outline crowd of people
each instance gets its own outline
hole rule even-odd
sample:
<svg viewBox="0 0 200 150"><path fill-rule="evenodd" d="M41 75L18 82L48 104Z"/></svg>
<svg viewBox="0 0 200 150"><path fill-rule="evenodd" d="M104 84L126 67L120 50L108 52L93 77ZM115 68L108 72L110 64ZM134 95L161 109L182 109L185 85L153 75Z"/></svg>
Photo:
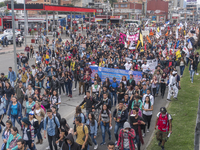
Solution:
<svg viewBox="0 0 200 150"><path fill-rule="evenodd" d="M135 33L138 29L128 26L120 29L114 27L109 30L104 29L101 31L96 30L93 32L87 31L87 35L77 35L73 32L70 33L71 42L67 40L64 44L63 40L60 36L56 41L52 40L52 46L48 45L50 41L47 41L37 49L27 45L24 53L17 54L17 60L18 70L17 74L10 66L7 76L1 72L0 85L0 94L1 98L0 109L0 122L3 127L2 132L2 139L3 141L2 150L25 150L27 146L31 150L37 149L37 144L43 144L43 139L48 139L49 146L46 148L51 150L60 148L63 150L89 150L93 144L95 149L106 144L106 133L107 131L109 141L107 144L109 150L113 149L117 147L123 150L140 150L141 146L144 142L143 138L150 132L151 120L155 103L159 103L158 98L165 98L166 89L168 89L168 94L166 100L171 101L171 95L177 100L178 92L181 88L180 78L182 77L185 67L190 71L191 83L194 82L194 74L198 75L197 68L199 61L199 54L195 52L195 45L193 36L186 36L186 32L192 34L196 28L195 25L190 24L179 30L178 38L176 38L176 33L169 27L164 28L161 32L161 36L157 39L155 31L149 31L154 34L144 38L141 45L135 45L135 49L129 49L120 37L120 33ZM158 145L164 150L164 145L172 131L172 118L165 107L161 107L156 120L153 124L157 130L156 135L158 141ZM72 98L77 87L79 95L83 100L75 110L73 127L68 124L66 119L61 117L59 110L62 103L61 94L67 97ZM104 82L97 73L93 74L90 65L109 68L128 70L141 72L142 76L140 81L136 81L131 73L129 77L124 75L119 82L114 76L111 80L108 76ZM156 59L158 63L153 73L147 61ZM100 144L96 140L98 130L101 130L102 141ZM176 56L176 51L172 52L170 50L176 47L180 52L180 56ZM184 50L190 43L194 46L188 49L187 54ZM7 115L8 120L4 123L3 118ZM114 137L111 136L112 128L114 128ZM20 128L16 127L15 121L19 124ZM30 64L30 60L34 60L34 64ZM180 74L176 71L180 68ZM87 111L84 113L83 108ZM163 53L166 49L167 53Z"/></svg>

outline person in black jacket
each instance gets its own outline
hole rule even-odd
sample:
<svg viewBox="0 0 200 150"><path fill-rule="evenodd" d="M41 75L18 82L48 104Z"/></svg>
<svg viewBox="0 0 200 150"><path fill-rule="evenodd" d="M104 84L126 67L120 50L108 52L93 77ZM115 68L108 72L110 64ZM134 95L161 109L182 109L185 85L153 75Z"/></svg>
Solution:
<svg viewBox="0 0 200 150"><path fill-rule="evenodd" d="M97 108L101 106L102 104L102 107L105 103L106 104L108 109L111 111L112 106L112 102L111 101L108 97L108 95L109 94L105 93L104 92L103 97L100 102L100 103L97 104L95 108Z"/></svg>
<svg viewBox="0 0 200 150"><path fill-rule="evenodd" d="M86 96L79 106L82 106L86 101L86 117L88 118L89 113L93 111L95 111L94 107L95 109L95 104L98 103L97 101L93 99L90 95L90 91L87 91L86 94Z"/></svg>
<svg viewBox="0 0 200 150"><path fill-rule="evenodd" d="M128 89L131 84L134 89L135 85L135 79L134 81L133 76L134 75L130 74L130 78L127 82L127 87Z"/></svg>
<svg viewBox="0 0 200 150"><path fill-rule="evenodd" d="M59 82L57 78L56 79L56 75L53 75L51 83L51 88L50 92L53 92L54 90L58 91L59 87Z"/></svg>
<svg viewBox="0 0 200 150"><path fill-rule="evenodd" d="M128 114L127 107L125 106L123 101L120 101L118 105L117 104L116 108L113 113L113 117L116 123L115 126L114 132L116 141L115 144L117 144L118 138L118 131L121 127L122 129L125 121L126 122L128 118Z"/></svg>
<svg viewBox="0 0 200 150"><path fill-rule="evenodd" d="M80 68L80 66L76 67L74 74L75 86L76 87L72 90L76 90L78 80L79 82L80 80L79 79L79 75L81 71Z"/></svg>
<svg viewBox="0 0 200 150"><path fill-rule="evenodd" d="M69 134L68 134L66 138L65 138L62 146L62 150L81 150L79 144L74 141L73 136L71 133Z"/></svg>
<svg viewBox="0 0 200 150"><path fill-rule="evenodd" d="M119 66L119 69L121 69L125 70L125 67L123 63L119 64L122 66Z"/></svg>

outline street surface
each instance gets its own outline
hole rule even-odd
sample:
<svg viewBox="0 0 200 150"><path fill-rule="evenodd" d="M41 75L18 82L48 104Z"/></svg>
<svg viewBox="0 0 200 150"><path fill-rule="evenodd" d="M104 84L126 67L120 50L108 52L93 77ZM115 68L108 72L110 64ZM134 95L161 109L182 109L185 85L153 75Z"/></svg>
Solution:
<svg viewBox="0 0 200 150"><path fill-rule="evenodd" d="M78 90L74 91L73 92L73 97L71 98L61 95L61 101L62 101L60 106L59 113L60 113L62 118L66 118L68 123L72 129L73 127L73 122L75 111L75 107L80 104L83 99L84 95L79 96ZM164 99L161 98L160 94L159 92L159 96L155 98L155 100L153 114L151 122L150 131L151 132L147 133L144 139L144 144L141 148L141 150L145 150L145 148L147 144L148 143L153 131L154 131L155 122L156 118L156 115L159 111L161 106L162 107L167 105L165 104L169 103L166 100L167 92L168 88L166 88L166 93ZM4 48L1 50L0 51L0 73L5 72L3 73L8 74L8 67L12 66L14 69L14 56L13 52L11 52L13 49L13 45L9 45L9 47L8 48ZM42 139L44 140L42 145L36 145L37 150L45 150L48 145L48 143L47 139ZM101 130L99 127L97 139L97 143L100 144L102 141ZM112 122L112 126L113 126L111 133L112 133L112 140L115 142L114 132L114 128L115 124L113 120ZM106 145L101 146L99 145L98 150L104 150L106 149ZM17 52L22 52L24 51L24 47L22 47L17 49ZM30 62L29 66L31 66L34 62L36 60L32 59L28 62ZM7 118L7 116L5 116L3 120L4 124L6 122ZM1 135L0 137L0 146L1 146L3 141L2 140ZM7 52L10 51L9 53L1 54L2 50L3 51ZM106 142L108 142L108 135L106 132ZM20 128L17 122L16 124L19 130ZM36 47L33 51L37 51ZM92 148L94 147L90 147L90 150L94 149ZM112 110L113 113L114 109L114 107ZM64 38L64 35L61 37ZM23 109L23 113L24 115L24 111ZM43 136L43 132L42 130L42 134ZM73 86L72 90L74 88ZM21 135L21 130L20 133Z"/></svg>

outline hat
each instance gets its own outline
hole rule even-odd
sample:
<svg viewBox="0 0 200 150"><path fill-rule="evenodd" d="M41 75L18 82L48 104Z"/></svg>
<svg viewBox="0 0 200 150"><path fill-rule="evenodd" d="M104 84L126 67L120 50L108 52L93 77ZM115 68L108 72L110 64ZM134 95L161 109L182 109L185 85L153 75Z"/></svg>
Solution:
<svg viewBox="0 0 200 150"><path fill-rule="evenodd" d="M166 113L167 111L165 107L161 107L160 110L160 112Z"/></svg>
<svg viewBox="0 0 200 150"><path fill-rule="evenodd" d="M30 115L34 115L34 111L30 111L29 114Z"/></svg>
<svg viewBox="0 0 200 150"><path fill-rule="evenodd" d="M176 72L178 71L173 71L172 73L173 75L178 73Z"/></svg>
<svg viewBox="0 0 200 150"><path fill-rule="evenodd" d="M30 125L31 125L31 124L28 118L26 117L25 116L22 120L25 124Z"/></svg>
<svg viewBox="0 0 200 150"><path fill-rule="evenodd" d="M1 75L4 75L4 73L1 73Z"/></svg>
<svg viewBox="0 0 200 150"><path fill-rule="evenodd" d="M114 65L114 67L117 67L117 65Z"/></svg>
<svg viewBox="0 0 200 150"><path fill-rule="evenodd" d="M128 128L132 128L130 126L130 123L129 122L125 122L124 125L124 129Z"/></svg>

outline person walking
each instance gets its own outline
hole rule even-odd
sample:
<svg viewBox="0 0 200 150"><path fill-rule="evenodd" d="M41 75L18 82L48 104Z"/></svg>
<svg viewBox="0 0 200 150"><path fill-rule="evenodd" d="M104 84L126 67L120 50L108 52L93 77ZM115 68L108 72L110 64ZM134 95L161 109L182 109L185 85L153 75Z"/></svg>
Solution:
<svg viewBox="0 0 200 150"><path fill-rule="evenodd" d="M138 115L138 108L133 108L133 109L132 113L133 112L130 116L129 121L132 129L134 129L136 134L136 139L135 137L136 141L138 150L140 150L141 144L141 143L144 144L143 138L142 136L142 132L141 130L142 128L145 124L145 122L143 118Z"/></svg>
<svg viewBox="0 0 200 150"><path fill-rule="evenodd" d="M161 146L162 150L166 150L164 148L165 142L167 142L168 137L168 133L172 134L172 119L171 115L167 113L167 111L165 107L161 107L160 110L160 111L157 115L157 117L155 125L155 131L158 127L158 129L156 133L156 137L158 141L159 141L158 146Z"/></svg>
<svg viewBox="0 0 200 150"><path fill-rule="evenodd" d="M86 143L88 139L89 131L87 126L82 123L81 122L81 117L76 117L75 120L76 128L76 132L74 132L74 136L75 135L77 136L76 141L76 143L78 143L80 147L81 150L87 150L88 145L86 145ZM85 140L84 138L85 136Z"/></svg>
<svg viewBox="0 0 200 150"><path fill-rule="evenodd" d="M11 130L11 134L10 134L8 139L7 142L6 146L6 150L13 150L17 149L18 145L17 147L17 140L21 139L22 138L18 132L18 131L17 127L12 127Z"/></svg>
<svg viewBox="0 0 200 150"><path fill-rule="evenodd" d="M14 89L14 85L17 78L15 71L12 70L12 67L9 67L8 78L8 80L10 80L11 85Z"/></svg>
<svg viewBox="0 0 200 150"><path fill-rule="evenodd" d="M174 99L177 99L178 93L177 83L176 76L177 72L175 70L174 72L173 70L172 75L170 75L169 80L168 89L168 93L167 100L170 101L172 101L170 99L172 95L172 92L175 92L173 93L174 95Z"/></svg>
<svg viewBox="0 0 200 150"><path fill-rule="evenodd" d="M3 149L1 150L6 150L6 147L9 136L11 133L12 124L11 120L7 120L6 123L6 125L3 129L2 133L2 137L3 143L1 148Z"/></svg>
<svg viewBox="0 0 200 150"><path fill-rule="evenodd" d="M12 122L13 127L15 127L15 121L16 119L21 128L21 120L20 122L22 115L22 108L20 103L18 102L16 97L12 97L12 101L9 106L7 116L8 120L10 117Z"/></svg>
<svg viewBox="0 0 200 150"><path fill-rule="evenodd" d="M88 125L89 130L89 134L94 144L95 144L94 148L95 150L99 147L98 146L96 139L97 135L97 130L98 124L96 120L95 121L95 117L93 113L89 113L88 119L86 123L87 127ZM86 150L89 150L89 146L88 144L88 149Z"/></svg>
<svg viewBox="0 0 200 150"><path fill-rule="evenodd" d="M134 129L132 129L129 123L130 122L125 122L124 124L124 128L120 130L118 141L116 147L119 147L121 144L121 150L135 150L134 141L134 139L136 135Z"/></svg>
<svg viewBox="0 0 200 150"><path fill-rule="evenodd" d="M143 117L147 125L147 132L149 132L150 125L152 116L153 109L153 105L151 104L149 96L146 96L145 100L142 106L143 113Z"/></svg>
<svg viewBox="0 0 200 150"><path fill-rule="evenodd" d="M57 150L56 137L55 127L56 129L57 127L60 131L60 124L58 118L55 116L53 116L52 111L53 110L49 109L47 111L47 116L44 120L44 137L46 140L46 133L48 137L48 141L50 149L51 150L53 150L52 142L53 143L55 150Z"/></svg>
<svg viewBox="0 0 200 150"><path fill-rule="evenodd" d="M74 141L73 135L71 133L69 134L68 134L66 138L64 140L63 144L61 148L61 150L81 150L80 145Z"/></svg>
<svg viewBox="0 0 200 150"><path fill-rule="evenodd" d="M125 106L123 101L120 101L118 105L117 104L116 108L113 113L113 117L115 121L115 127L114 132L116 141L115 144L116 146L118 139L118 130L121 128L123 128L124 123L128 118L128 114L127 107Z"/></svg>

